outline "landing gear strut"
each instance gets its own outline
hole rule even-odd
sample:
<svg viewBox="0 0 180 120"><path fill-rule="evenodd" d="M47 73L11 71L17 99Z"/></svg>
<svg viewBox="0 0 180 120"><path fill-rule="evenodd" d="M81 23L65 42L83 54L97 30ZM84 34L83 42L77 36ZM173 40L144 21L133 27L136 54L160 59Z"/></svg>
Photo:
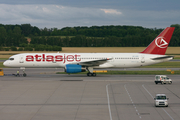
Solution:
<svg viewBox="0 0 180 120"><path fill-rule="evenodd" d="M93 73L93 67L88 67L86 68L89 72L88 71L87 76L96 76L96 73Z"/></svg>
<svg viewBox="0 0 180 120"><path fill-rule="evenodd" d="M27 75L25 72L25 70L23 70L23 77L26 77Z"/></svg>
<svg viewBox="0 0 180 120"><path fill-rule="evenodd" d="M25 68L23 67L19 68L23 70L23 77L26 77L27 75L25 72Z"/></svg>

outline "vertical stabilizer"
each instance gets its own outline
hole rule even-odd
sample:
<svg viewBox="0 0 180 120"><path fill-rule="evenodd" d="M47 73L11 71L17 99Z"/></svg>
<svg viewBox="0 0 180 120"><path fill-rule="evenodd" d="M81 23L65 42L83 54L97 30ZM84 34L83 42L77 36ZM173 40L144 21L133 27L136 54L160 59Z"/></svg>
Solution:
<svg viewBox="0 0 180 120"><path fill-rule="evenodd" d="M157 54L164 55L166 51L172 36L173 32L175 28L173 27L168 27L162 31L151 43L143 52L140 53L151 54Z"/></svg>

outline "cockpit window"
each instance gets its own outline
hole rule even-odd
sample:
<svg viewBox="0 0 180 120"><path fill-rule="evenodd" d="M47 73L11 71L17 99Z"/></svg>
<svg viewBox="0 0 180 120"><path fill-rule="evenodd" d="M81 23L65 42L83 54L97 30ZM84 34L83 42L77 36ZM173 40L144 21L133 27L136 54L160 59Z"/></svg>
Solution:
<svg viewBox="0 0 180 120"><path fill-rule="evenodd" d="M9 60L14 60L14 58L9 58Z"/></svg>

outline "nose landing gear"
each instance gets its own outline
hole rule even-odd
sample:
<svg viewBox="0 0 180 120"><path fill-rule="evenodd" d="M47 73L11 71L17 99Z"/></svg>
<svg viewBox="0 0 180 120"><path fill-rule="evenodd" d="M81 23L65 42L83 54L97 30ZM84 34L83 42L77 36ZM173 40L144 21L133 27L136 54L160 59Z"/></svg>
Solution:
<svg viewBox="0 0 180 120"><path fill-rule="evenodd" d="M25 72L25 68L23 71L23 77L26 77L27 75Z"/></svg>
<svg viewBox="0 0 180 120"><path fill-rule="evenodd" d="M23 72L22 76L25 77L28 75L25 73L25 67L23 67L19 68L23 70Z"/></svg>

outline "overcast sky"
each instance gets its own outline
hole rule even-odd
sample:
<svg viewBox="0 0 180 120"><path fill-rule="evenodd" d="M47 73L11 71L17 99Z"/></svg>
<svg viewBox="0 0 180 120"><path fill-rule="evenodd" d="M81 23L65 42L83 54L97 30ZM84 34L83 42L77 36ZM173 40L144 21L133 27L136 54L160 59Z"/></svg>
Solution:
<svg viewBox="0 0 180 120"><path fill-rule="evenodd" d="M173 24L180 24L180 0L121 0L0 0L0 24L25 24L27 23L40 28L58 28L80 26L88 26L117 25L126 25L141 26L149 28L163 28L168 27Z"/></svg>

